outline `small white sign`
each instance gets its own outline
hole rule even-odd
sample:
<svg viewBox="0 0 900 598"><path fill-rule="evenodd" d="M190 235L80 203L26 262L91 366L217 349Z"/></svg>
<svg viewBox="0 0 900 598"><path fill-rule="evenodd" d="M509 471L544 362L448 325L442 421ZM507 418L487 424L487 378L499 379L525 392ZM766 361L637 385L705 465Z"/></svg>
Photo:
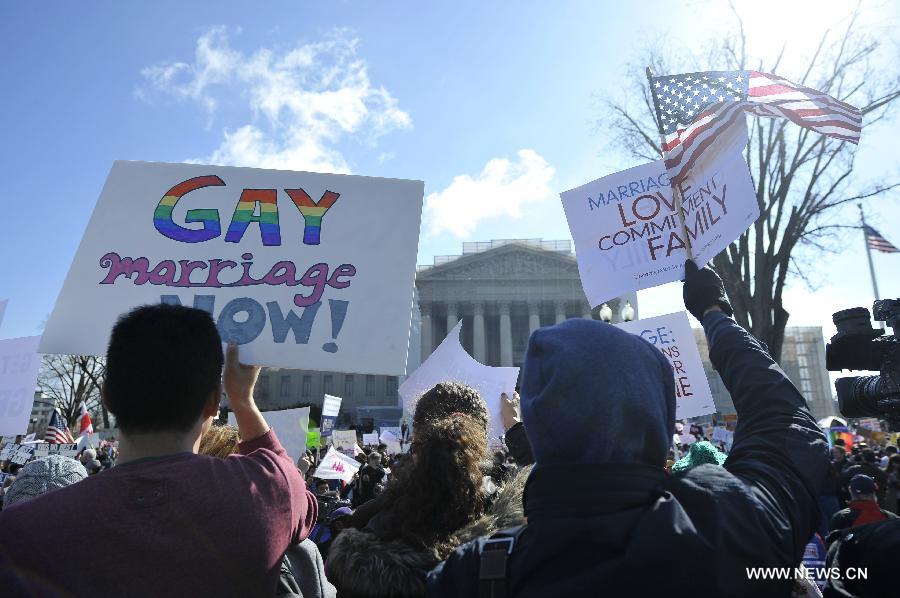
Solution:
<svg viewBox="0 0 900 598"><path fill-rule="evenodd" d="M314 477L321 479L337 479L346 482L350 482L360 467L360 464L352 457L346 455L338 451L333 446L330 447L325 456L315 470Z"/></svg>
<svg viewBox="0 0 900 598"><path fill-rule="evenodd" d="M305 453L308 428L309 412L309 407L276 411L269 411L261 413L292 460L296 463ZM233 412L228 413L228 423L233 426L237 425Z"/></svg>
<svg viewBox="0 0 900 598"><path fill-rule="evenodd" d="M34 401L34 397L41 360L37 350L41 337L34 336L0 340L0 435L17 435L26 433Z"/></svg>

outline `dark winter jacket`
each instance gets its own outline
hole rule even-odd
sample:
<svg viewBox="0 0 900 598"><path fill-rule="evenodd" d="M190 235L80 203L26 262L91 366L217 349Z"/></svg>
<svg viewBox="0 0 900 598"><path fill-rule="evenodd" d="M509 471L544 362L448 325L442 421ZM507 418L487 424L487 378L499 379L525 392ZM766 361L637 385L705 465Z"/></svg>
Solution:
<svg viewBox="0 0 900 598"><path fill-rule="evenodd" d="M733 398L739 417L733 448L724 466L702 465L676 476L668 476L661 466L623 463L542 467L539 461L532 471L523 498L528 525L521 534L506 567L507 588L511 596L523 597L610 595L655 596L696 596L698 587L708 596L790 596L791 581L749 581L747 567L796 567L819 519L816 497L828 467L827 444L799 392L769 356L763 345L721 312L712 312L703 319L712 361ZM428 576L429 597L479 596L480 555L485 541L483 537L458 549Z"/></svg>
<svg viewBox="0 0 900 598"><path fill-rule="evenodd" d="M327 577L336 587L341 598L383 597L400 598L425 596L425 575L446 556L432 549L413 547L399 540L390 541L382 540L369 526L361 529L347 528L333 540L326 562ZM530 468L525 468L499 490L494 501L483 516L473 521L456 533L456 545L462 544L483 535L490 535L501 529L525 523L522 508L522 493ZM379 505L377 499L364 505L368 513L360 513L357 524L372 516L372 510Z"/></svg>
<svg viewBox="0 0 900 598"><path fill-rule="evenodd" d="M895 514L879 508L878 503L874 501L858 500L850 502L847 508L835 513L831 521L830 530L834 531L867 524L898 518Z"/></svg>

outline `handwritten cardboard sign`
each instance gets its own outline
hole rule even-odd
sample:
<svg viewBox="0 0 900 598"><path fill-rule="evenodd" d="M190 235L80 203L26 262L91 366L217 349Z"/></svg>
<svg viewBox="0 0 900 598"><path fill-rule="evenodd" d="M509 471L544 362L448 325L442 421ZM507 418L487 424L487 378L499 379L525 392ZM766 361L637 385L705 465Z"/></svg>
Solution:
<svg viewBox="0 0 900 598"><path fill-rule="evenodd" d="M112 168L48 322L40 348L45 353L104 355L112 326L120 314L142 304L173 303L196 307L211 312L224 340L242 344L241 359L260 365L388 375L404 375L423 194L423 182L354 176L184 164L169 164L117 161Z"/></svg>
<svg viewBox="0 0 900 598"><path fill-rule="evenodd" d="M685 312L675 313L618 324L621 329L645 339L661 351L671 364L674 372L676 397L676 419L683 419L712 413L716 411L712 395L693 332Z"/></svg>

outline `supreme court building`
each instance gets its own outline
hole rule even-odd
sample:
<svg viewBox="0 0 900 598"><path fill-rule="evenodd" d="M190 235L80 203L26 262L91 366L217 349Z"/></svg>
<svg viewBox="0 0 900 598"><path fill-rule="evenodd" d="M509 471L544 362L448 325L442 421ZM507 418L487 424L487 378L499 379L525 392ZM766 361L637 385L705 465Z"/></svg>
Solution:
<svg viewBox="0 0 900 598"><path fill-rule="evenodd" d="M406 373L413 371L462 319L460 339L464 348L479 362L494 366L522 366L529 334L538 327L551 325L569 318L600 318L600 308L591 309L583 292L570 241L545 241L536 238L463 243L461 255L435 256L433 264L418 266ZM401 377L286 369L264 369L257 386L256 397L262 411L306 404L321 404L326 393L344 398L337 426L354 424L395 425L402 415L398 388ZM622 322L623 308L631 320L638 318L636 294L608 301L612 322Z"/></svg>

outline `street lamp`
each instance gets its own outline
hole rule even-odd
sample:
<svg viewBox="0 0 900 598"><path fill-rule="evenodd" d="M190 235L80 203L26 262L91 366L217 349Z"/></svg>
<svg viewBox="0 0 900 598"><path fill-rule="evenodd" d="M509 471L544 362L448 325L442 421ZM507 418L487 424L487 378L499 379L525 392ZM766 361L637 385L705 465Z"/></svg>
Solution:
<svg viewBox="0 0 900 598"><path fill-rule="evenodd" d="M631 306L630 302L626 302L625 305L621 311L621 316L623 321L626 322L634 320L635 314L635 309Z"/></svg>
<svg viewBox="0 0 900 598"><path fill-rule="evenodd" d="M613 314L611 309L607 303L604 303L601 307L599 311L599 315L600 319L604 322L610 322Z"/></svg>

